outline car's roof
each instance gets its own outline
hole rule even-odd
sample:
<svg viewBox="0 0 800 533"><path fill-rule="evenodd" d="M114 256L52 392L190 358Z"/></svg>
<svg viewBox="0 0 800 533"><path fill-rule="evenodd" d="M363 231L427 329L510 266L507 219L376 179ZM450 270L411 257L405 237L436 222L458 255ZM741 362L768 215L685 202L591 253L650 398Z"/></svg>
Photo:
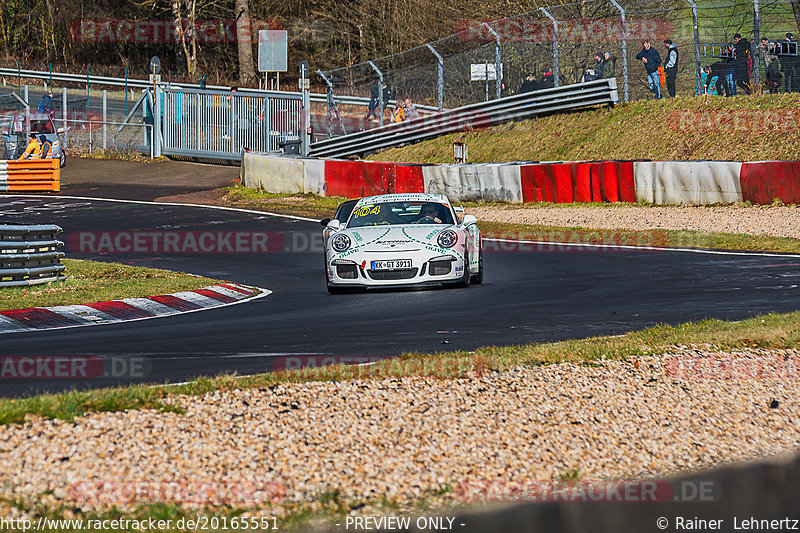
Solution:
<svg viewBox="0 0 800 533"><path fill-rule="evenodd" d="M451 205L448 199L444 194L414 193L401 193L399 194L388 194L371 196L360 199L356 205L358 206L367 204L371 204L391 202L418 201L425 201L442 203L447 205Z"/></svg>

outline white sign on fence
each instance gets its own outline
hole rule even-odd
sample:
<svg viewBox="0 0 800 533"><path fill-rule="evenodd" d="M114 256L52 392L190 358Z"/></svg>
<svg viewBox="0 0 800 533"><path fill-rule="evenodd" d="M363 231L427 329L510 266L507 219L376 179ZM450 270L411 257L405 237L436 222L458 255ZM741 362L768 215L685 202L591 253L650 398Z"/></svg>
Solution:
<svg viewBox="0 0 800 533"><path fill-rule="evenodd" d="M482 63L478 64L471 64L470 69L471 81L482 81L489 80L493 81L497 79L496 66L494 63ZM501 62L501 78L502 76L503 66Z"/></svg>

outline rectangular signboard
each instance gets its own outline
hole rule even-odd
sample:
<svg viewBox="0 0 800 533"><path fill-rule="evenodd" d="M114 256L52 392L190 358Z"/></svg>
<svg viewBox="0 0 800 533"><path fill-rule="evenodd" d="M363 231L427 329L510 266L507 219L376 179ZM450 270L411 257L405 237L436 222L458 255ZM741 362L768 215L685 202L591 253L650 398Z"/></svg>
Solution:
<svg viewBox="0 0 800 533"><path fill-rule="evenodd" d="M471 64L470 69L471 81L481 81L490 80L492 81L497 79L495 63L481 63L479 64ZM501 74L502 72L502 63L501 65Z"/></svg>
<svg viewBox="0 0 800 533"><path fill-rule="evenodd" d="M286 72L288 69L288 34L287 30L259 30L258 35L258 70L261 72Z"/></svg>

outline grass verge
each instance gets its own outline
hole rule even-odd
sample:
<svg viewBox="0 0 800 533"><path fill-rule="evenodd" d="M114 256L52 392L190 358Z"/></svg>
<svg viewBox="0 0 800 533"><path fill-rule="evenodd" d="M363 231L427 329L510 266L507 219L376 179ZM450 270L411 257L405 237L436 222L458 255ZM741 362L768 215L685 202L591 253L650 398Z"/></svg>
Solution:
<svg viewBox="0 0 800 533"><path fill-rule="evenodd" d="M0 310L79 304L169 293L194 289L214 284L215 280L183 273L151 268L138 267L114 263L107 263L85 260L63 259L62 263L66 266L66 280L25 287L13 287L0 289Z"/></svg>
<svg viewBox="0 0 800 533"><path fill-rule="evenodd" d="M70 421L86 412L149 408L175 412L176 408L164 399L177 395L199 396L213 391L270 386L311 381L336 381L354 379L372 379L423 376L444 379L467 378L475 373L504 370L519 365L533 366L565 362L587 364L604 359L623 359L635 356L663 353L676 345L707 343L722 349L740 347L788 348L800 346L800 311L786 314L770 314L736 322L707 320L674 326L661 325L619 336L606 336L549 343L503 347L485 347L469 352L447 352L430 354L408 353L367 366L337 365L314 367L243 377L232 375L199 378L186 384L159 387L135 386L39 395L21 399L0 399L0 424L22 423L27 414Z"/></svg>
<svg viewBox="0 0 800 533"><path fill-rule="evenodd" d="M490 237L555 242L573 242L583 244L598 244L711 249L800 253L800 239L771 236L658 229L650 230L598 229L578 227L563 227L506 223L481 220L478 224L484 237ZM324 197L308 194L282 194L268 193L238 185L228 188L224 200L237 207L320 219L333 216L337 207L346 198L340 197ZM597 209L620 209L632 206L645 207L649 204L608 203L536 204L501 204L465 202L464 207L486 207L494 205L524 209L547 207L581 207ZM741 204L743 209L764 209L764 206L748 206Z"/></svg>
<svg viewBox="0 0 800 533"><path fill-rule="evenodd" d="M289 194L269 193L239 185L225 188L226 194L223 201L235 207L320 219L333 216L339 204L347 199L343 197L323 197L312 194Z"/></svg>

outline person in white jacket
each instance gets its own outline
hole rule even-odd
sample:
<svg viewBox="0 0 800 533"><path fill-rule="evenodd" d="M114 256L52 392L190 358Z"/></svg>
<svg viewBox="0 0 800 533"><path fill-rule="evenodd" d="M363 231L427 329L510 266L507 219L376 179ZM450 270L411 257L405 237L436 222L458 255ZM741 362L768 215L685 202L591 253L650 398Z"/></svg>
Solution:
<svg viewBox="0 0 800 533"><path fill-rule="evenodd" d="M665 39L664 43L667 49L664 67L665 73L665 79L668 93L670 97L676 97L676 80L678 68L679 53L678 52L677 45L669 39Z"/></svg>

